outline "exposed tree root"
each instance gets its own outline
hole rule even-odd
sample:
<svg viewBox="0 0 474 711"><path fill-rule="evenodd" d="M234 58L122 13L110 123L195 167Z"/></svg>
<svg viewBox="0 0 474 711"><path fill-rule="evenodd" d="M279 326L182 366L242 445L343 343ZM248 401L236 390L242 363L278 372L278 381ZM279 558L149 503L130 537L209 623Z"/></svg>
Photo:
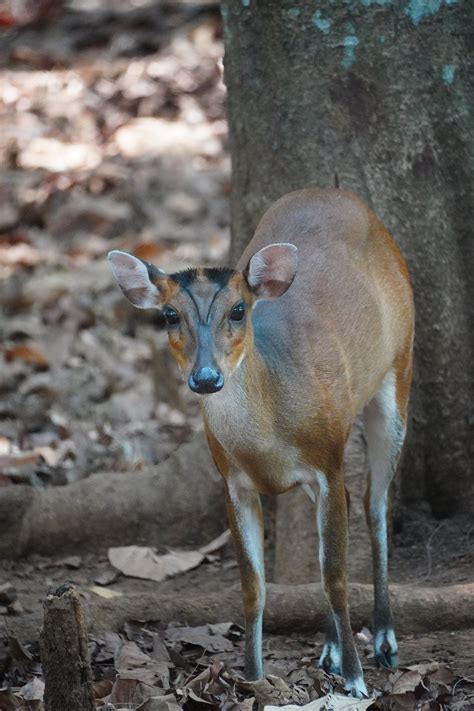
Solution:
<svg viewBox="0 0 474 711"><path fill-rule="evenodd" d="M0 492L0 558L17 558L31 553L54 554L65 552L100 551L111 545L141 544L198 545L207 542L227 527L222 481L214 468L203 433L199 433L188 443L183 445L165 461L151 471L129 474L98 474L68 486L37 489L21 485L2 488Z"/></svg>
<svg viewBox="0 0 474 711"><path fill-rule="evenodd" d="M90 624L90 631L96 634L112 630L119 630L126 620L135 619L165 623L176 620L190 625L227 621L242 622L241 595L239 585L209 594L177 594L169 595L145 593L125 596L106 600L94 597L88 603L88 617ZM435 588L391 585L391 596L396 628L399 634L414 634L444 629L451 630L474 627L474 583ZM320 584L308 584L293 586L269 584L267 588L267 600L264 624L266 631L274 633L309 632L323 630L326 611L326 601ZM350 584L350 606L353 629L357 630L366 625L371 626L373 588L369 584ZM36 638L41 624L41 615L37 613L17 618L8 623L24 640Z"/></svg>

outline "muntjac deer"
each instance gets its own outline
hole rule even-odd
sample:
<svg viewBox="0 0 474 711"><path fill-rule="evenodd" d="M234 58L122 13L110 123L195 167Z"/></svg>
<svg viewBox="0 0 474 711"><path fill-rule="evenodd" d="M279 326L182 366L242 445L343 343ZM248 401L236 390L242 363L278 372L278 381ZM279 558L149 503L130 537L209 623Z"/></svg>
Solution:
<svg viewBox="0 0 474 711"><path fill-rule="evenodd" d="M412 368L414 309L408 273L399 249L377 217L352 194L343 190L310 188L285 195L266 212L236 268L196 268L169 275L125 252L113 251L109 254L112 270L124 294L136 307L161 309L166 319L171 349L191 389L203 397L203 415L210 451L225 483L229 520L239 561L246 628L245 673L248 679L262 678L262 618L265 600L262 512L259 493L280 494L299 484L319 483L318 520L322 579L331 610L328 631L320 662L325 669L343 675L348 691L359 697L367 693L350 626L347 586L348 515L342 466L344 449L355 417L363 411L370 468L365 504L373 551L374 589L374 641L376 661L390 668L397 665L397 647L389 599L387 573L387 497L405 435Z"/></svg>

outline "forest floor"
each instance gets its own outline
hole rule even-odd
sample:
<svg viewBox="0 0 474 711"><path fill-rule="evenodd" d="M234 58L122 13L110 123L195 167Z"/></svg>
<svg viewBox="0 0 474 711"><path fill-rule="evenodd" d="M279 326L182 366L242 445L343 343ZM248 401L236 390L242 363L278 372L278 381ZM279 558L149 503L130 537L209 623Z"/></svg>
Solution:
<svg viewBox="0 0 474 711"><path fill-rule="evenodd" d="M157 317L131 310L113 282L105 256L110 249L125 249L171 270L199 263L221 264L229 244L228 198L230 186L224 87L221 80L222 34L217 4L211 2L153 3L118 0L107 11L99 0L72 0L50 16L13 16L17 3L8 3L0 18L4 27L0 60L0 359L0 486L59 487L102 472L136 472L159 463L201 427L197 401L180 382L166 350L166 336ZM342 689L338 680L315 669L323 639L320 629L288 636L266 635L264 646L268 682L244 686L235 675L242 670L242 629L222 611L222 627L188 628L183 618L167 625L132 619L114 630L98 617L92 619L90 644L98 708L143 710L206 707L248 709L266 704L303 703ZM38 652L38 632L45 593L70 580L86 601L124 599L144 593L193 594L224 589L239 581L232 545L227 543L194 569L158 582L130 577L113 568L105 552L0 561L0 681L0 709L41 709L43 688ZM403 709L474 708L474 634L472 630L439 631L399 638L401 673L376 670L370 651L370 631L364 628L356 636L369 688L378 695L378 708ZM427 511L407 511L394 536L390 569L391 581L422 586L442 586L474 581L474 524L465 518L434 521ZM350 564L351 580L370 582L370 556L360 497L363 464L347 472L352 498ZM272 503L265 510L272 531ZM271 535L267 540L271 579Z"/></svg>

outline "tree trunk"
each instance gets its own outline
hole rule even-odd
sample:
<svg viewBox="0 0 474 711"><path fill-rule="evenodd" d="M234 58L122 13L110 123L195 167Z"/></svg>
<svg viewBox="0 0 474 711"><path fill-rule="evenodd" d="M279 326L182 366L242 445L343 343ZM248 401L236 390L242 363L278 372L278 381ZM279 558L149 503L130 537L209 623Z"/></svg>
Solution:
<svg viewBox="0 0 474 711"><path fill-rule="evenodd" d="M474 496L469 451L473 440L468 410L472 397L472 338L472 244L469 240L473 211L473 161L472 122L469 117L469 82L474 69L468 41L472 19L469 3L360 2L343 0L312 4L299 0L223 0L222 9L226 47L225 63L233 169L232 214L232 254L234 262L249 240L263 212L282 194L308 185L333 186L336 172L343 187L352 189L373 208L401 245L413 280L416 308L415 376L411 402L411 419L402 472L402 495L405 501L427 499L436 515L443 516L471 508Z"/></svg>

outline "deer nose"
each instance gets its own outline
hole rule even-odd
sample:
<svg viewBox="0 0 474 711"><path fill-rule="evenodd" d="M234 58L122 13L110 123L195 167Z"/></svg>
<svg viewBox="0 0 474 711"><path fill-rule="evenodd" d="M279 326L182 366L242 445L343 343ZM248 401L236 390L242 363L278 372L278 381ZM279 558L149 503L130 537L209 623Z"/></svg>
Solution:
<svg viewBox="0 0 474 711"><path fill-rule="evenodd" d="M188 381L189 387L195 392L201 394L207 394L216 392L222 389L224 382L223 374L218 371L208 367L203 367L190 375Z"/></svg>

